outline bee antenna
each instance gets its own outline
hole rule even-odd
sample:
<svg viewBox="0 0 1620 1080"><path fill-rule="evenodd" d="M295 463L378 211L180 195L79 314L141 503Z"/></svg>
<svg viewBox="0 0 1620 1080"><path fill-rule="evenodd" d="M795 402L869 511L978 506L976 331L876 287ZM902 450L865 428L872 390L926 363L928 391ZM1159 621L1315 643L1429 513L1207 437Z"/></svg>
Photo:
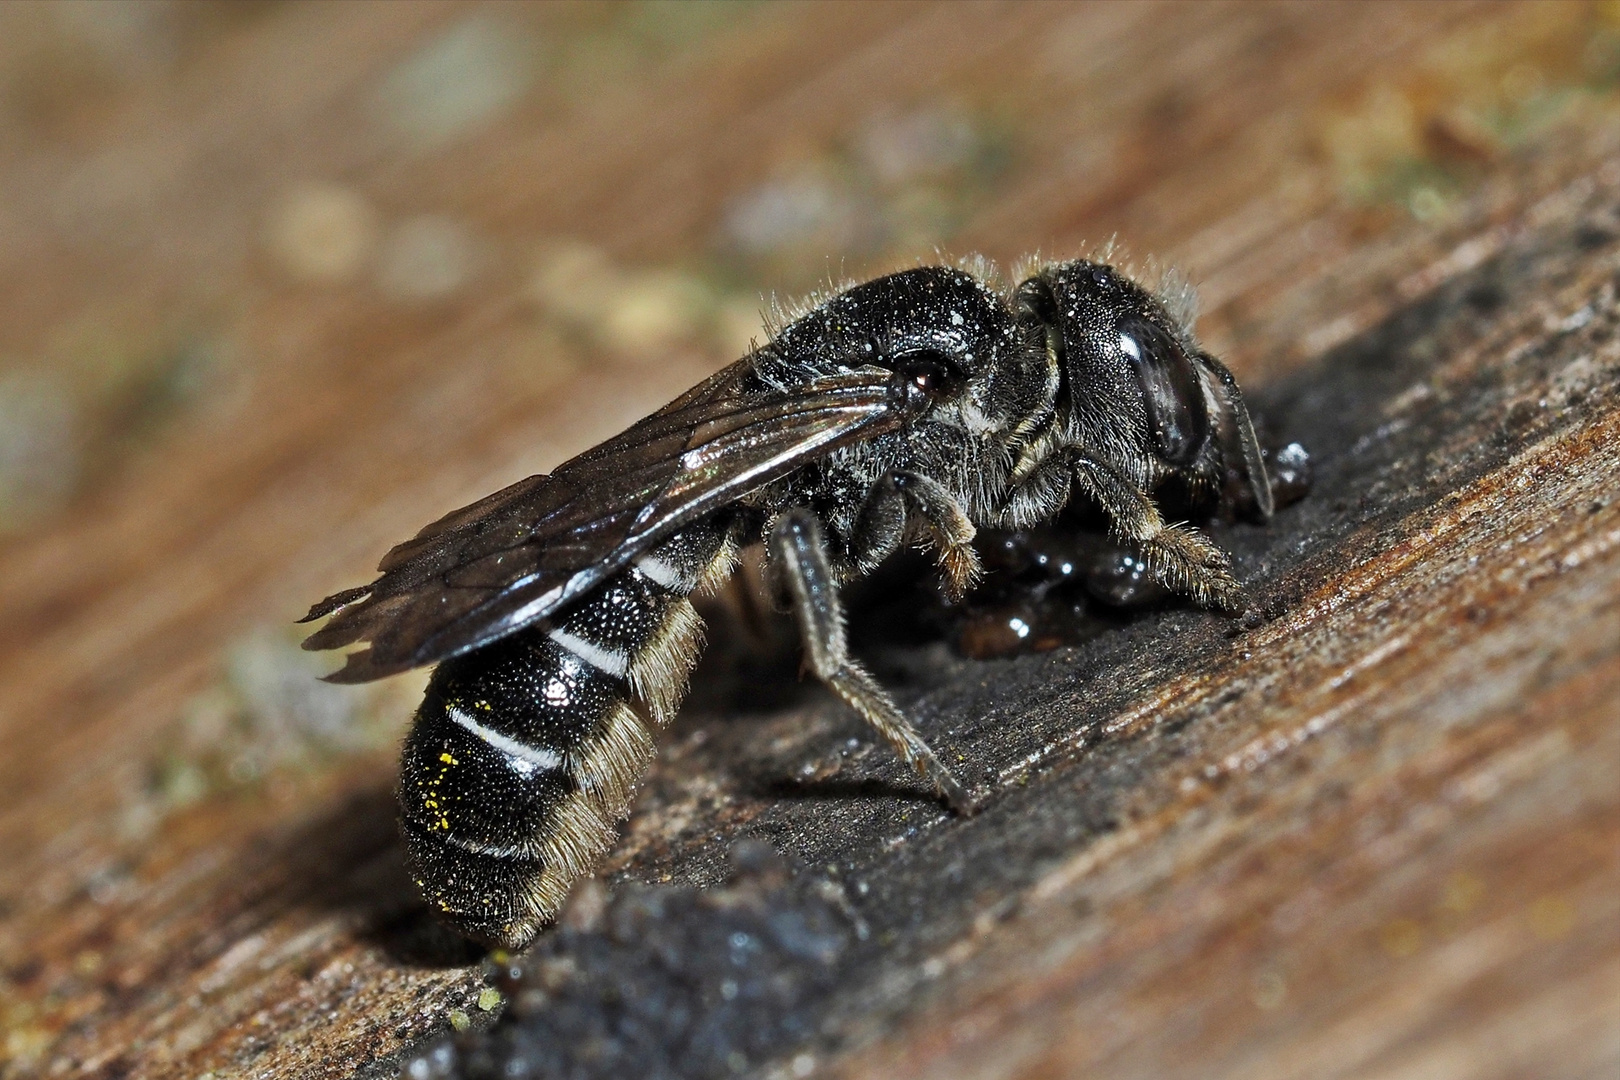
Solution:
<svg viewBox="0 0 1620 1080"><path fill-rule="evenodd" d="M1274 511L1274 501L1269 479L1250 415L1234 377L1224 364L1208 353L1200 351L1196 355L1197 361L1216 377L1237 425L1237 432L1243 455L1246 475L1258 509L1263 519L1269 519Z"/></svg>

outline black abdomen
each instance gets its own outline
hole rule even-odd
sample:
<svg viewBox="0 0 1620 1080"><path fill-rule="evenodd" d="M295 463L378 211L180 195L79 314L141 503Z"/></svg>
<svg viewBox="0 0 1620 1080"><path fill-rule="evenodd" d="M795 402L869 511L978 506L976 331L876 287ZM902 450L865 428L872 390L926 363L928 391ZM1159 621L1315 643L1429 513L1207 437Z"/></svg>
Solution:
<svg viewBox="0 0 1620 1080"><path fill-rule="evenodd" d="M686 596L694 588L730 572L731 557L723 523L715 521L690 527L596 589L562 616L441 664L434 673L404 749L399 797L409 870L429 902L470 937L518 947L555 916L575 878L591 870L611 842L654 752L653 730L669 720L684 693L687 674L697 655L701 626Z"/></svg>

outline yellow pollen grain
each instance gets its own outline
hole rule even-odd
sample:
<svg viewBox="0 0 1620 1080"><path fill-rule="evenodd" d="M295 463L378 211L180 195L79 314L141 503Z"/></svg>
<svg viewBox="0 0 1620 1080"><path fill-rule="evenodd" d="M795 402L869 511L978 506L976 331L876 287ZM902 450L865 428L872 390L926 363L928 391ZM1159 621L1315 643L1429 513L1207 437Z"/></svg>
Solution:
<svg viewBox="0 0 1620 1080"><path fill-rule="evenodd" d="M431 817L435 811L438 815L438 819L432 827L440 831L449 832L451 827L448 817L437 798L437 789L443 781L449 767L460 763L448 750L440 753L439 759L443 767L430 783L430 787L434 790L425 795L423 801L424 809L428 811Z"/></svg>

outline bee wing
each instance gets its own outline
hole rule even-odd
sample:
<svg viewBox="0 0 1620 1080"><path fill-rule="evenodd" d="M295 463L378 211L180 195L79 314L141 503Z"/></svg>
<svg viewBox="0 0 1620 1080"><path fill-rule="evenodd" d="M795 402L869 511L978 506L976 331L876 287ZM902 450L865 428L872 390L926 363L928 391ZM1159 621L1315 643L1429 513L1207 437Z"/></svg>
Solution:
<svg viewBox="0 0 1620 1080"><path fill-rule="evenodd" d="M905 395L895 392L892 372L871 368L820 378L793 389L741 396L737 384L750 368L745 359L615 437L565 463L549 475L532 476L438 520L389 552L378 566L383 575L369 585L336 594L314 606L303 622L336 613L330 622L303 642L306 649L330 649L368 641L330 681L362 682L441 660L494 641L545 617L592 588L684 525L842 446L896 429L908 417Z"/></svg>

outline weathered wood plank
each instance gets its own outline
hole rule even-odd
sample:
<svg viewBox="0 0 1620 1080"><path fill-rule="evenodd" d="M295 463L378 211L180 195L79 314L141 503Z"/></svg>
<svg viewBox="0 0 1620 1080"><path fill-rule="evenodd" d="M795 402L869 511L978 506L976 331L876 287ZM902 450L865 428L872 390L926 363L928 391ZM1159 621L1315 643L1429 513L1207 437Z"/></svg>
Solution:
<svg viewBox="0 0 1620 1080"><path fill-rule="evenodd" d="M1571 5L808 6L755 9L466 7L426 4L174 9L88 28L46 6L0 9L0 529L0 1009L4 1076L375 1075L455 1023L488 1023L487 972L433 927L402 874L391 818L392 753L412 688L321 695L282 625L432 515L587 446L735 355L758 296L951 250L1074 252L1110 235L1183 266L1203 285L1203 333L1246 382L1275 430L1317 453L1318 489L1269 527L1220 530L1272 620L1247 631L1191 610L1160 611L1076 648L1012 661L969 663L935 647L874 645L873 656L921 720L997 798L970 823L945 818L821 695L738 696L739 648L722 640L606 873L607 883L719 884L738 837L763 838L798 866L714 894L840 920L835 956L774 962L801 988L767 1016L726 1012L713 957L691 956L668 972L728 1040L752 1023L799 1031L740 1059L744 1072L896 1075L1593 1076L1620 1063L1611 1006L1620 996L1620 715L1616 303L1620 33L1608 7ZM502 1067L612 993L640 962L584 913L544 954L608 957L564 979L553 963L499 984L516 1006L496 1036L445 1051L460 1071ZM675 899L661 916L633 896L611 905L650 943L727 929L723 907ZM671 1038L664 1063L681 1076L739 1062L685 1051Z"/></svg>

